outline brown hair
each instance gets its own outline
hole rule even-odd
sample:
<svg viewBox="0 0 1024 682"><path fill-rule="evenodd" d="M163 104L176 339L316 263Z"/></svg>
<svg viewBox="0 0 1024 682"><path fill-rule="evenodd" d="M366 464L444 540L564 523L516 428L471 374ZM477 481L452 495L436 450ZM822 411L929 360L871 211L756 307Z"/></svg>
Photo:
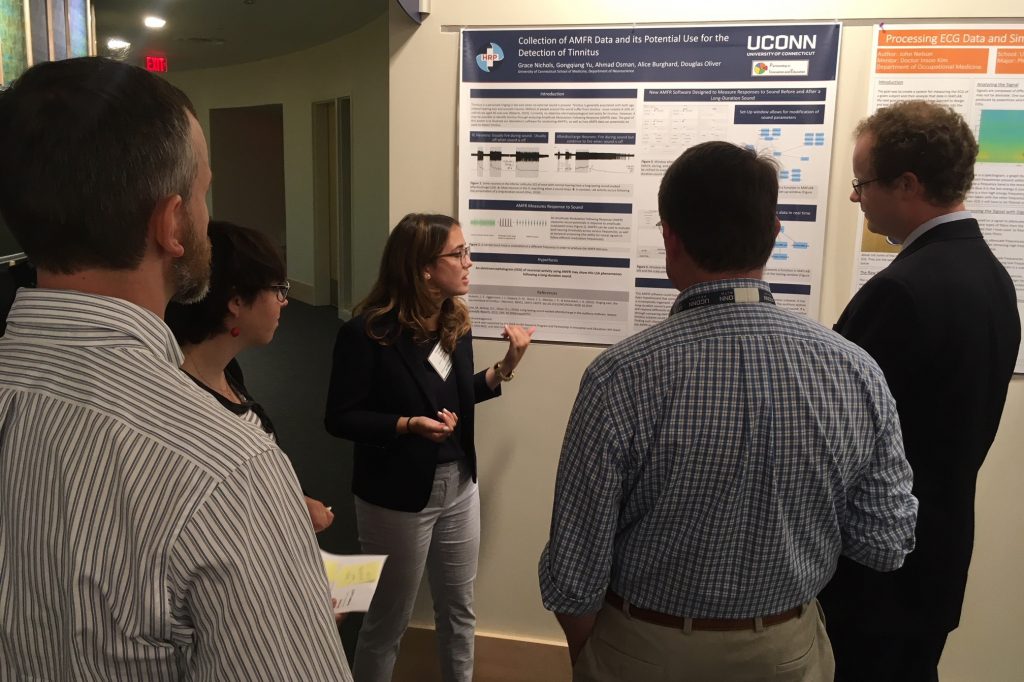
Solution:
<svg viewBox="0 0 1024 682"><path fill-rule="evenodd" d="M690 147L667 170L660 185L658 200L660 217L681 240L688 254L700 267L709 272L739 271L762 267L770 256L774 245L778 187L778 168L773 160L754 151L728 142L712 141Z"/></svg>
<svg viewBox="0 0 1024 682"><path fill-rule="evenodd" d="M874 174L883 183L890 184L906 172L913 173L923 185L926 198L938 206L948 206L962 201L972 185L978 148L973 133L962 117L952 109L932 102L917 100L900 102L878 110L875 114L861 121L856 128L856 137L869 133L874 137L871 153L871 163Z"/></svg>
<svg viewBox="0 0 1024 682"><path fill-rule="evenodd" d="M382 257L378 278L368 296L356 306L355 314L365 314L367 334L385 346L391 344L404 329L412 332L414 341L423 342L432 336L426 327L426 320L438 311L438 304L423 279L424 268L440 255L447 242L450 230L459 223L447 215L411 213L402 218L389 235ZM450 353L454 351L457 341L471 330L467 305L460 299L448 298L441 302L438 330L442 347ZM393 311L397 318L397 325L381 325L382 318Z"/></svg>

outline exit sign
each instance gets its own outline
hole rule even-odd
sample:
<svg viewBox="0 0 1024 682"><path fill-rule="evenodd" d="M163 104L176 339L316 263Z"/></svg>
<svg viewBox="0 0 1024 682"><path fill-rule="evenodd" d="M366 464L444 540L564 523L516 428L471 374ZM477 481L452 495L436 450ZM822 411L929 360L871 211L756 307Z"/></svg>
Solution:
<svg viewBox="0 0 1024 682"><path fill-rule="evenodd" d="M167 72L168 68L167 60L165 57L153 56L145 56L145 67L148 71L155 72Z"/></svg>

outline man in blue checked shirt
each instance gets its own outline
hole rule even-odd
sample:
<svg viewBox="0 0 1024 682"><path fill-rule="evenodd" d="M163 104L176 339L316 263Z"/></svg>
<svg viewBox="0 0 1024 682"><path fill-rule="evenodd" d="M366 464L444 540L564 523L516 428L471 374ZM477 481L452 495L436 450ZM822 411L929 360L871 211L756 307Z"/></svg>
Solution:
<svg viewBox="0 0 1024 682"><path fill-rule="evenodd" d="M540 583L544 606L555 613L566 634L576 680L832 680L835 663L815 596L829 580L841 555L881 572L897 569L913 547L917 506L895 406L880 369L868 354L815 322L777 307L762 272L779 230L777 168L771 160L729 143L711 142L689 148L666 172L658 195L668 277L681 292L668 319L610 348L586 369L567 429L557 478L550 539L539 562Z"/></svg>

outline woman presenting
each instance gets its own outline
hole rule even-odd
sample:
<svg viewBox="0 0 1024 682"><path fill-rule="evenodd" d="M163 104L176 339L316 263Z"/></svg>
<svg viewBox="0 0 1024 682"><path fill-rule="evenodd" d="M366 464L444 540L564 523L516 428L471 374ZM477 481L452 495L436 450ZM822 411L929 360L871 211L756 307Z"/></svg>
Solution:
<svg viewBox="0 0 1024 682"><path fill-rule="evenodd" d="M402 635L406 629L424 568L430 582L443 680L447 682L472 680L475 619L472 603L477 566L480 527L474 425L474 404L500 395L501 382L511 380L535 330L509 325L504 330L510 344L504 358L474 375L471 330L467 307L460 297L469 289L470 251L458 222L446 215L409 214L393 229L384 250L378 278L369 296L357 308L355 317L341 328L336 341L325 419L328 432L354 442L353 489L359 536L363 552L389 556L359 636L353 671L356 682L390 681Z"/></svg>

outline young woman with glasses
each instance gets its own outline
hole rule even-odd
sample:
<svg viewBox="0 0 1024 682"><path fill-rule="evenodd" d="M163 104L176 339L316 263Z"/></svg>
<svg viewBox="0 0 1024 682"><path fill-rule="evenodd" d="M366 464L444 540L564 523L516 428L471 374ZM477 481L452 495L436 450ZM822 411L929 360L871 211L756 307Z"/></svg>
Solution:
<svg viewBox="0 0 1024 682"><path fill-rule="evenodd" d="M276 247L266 235L256 230L220 221L210 221L207 232L212 246L210 289L206 297L199 302L186 305L171 302L164 317L185 354L182 369L201 388L209 393L226 409L277 438L272 422L260 404L254 400L245 387L243 373L234 357L245 348L269 344L277 329L282 308L286 306L290 284L285 278L285 265ZM333 513L319 501L305 497L314 531L321 532L333 522Z"/></svg>
<svg viewBox="0 0 1024 682"><path fill-rule="evenodd" d="M324 423L330 434L355 442L353 484L359 538L364 552L389 556L359 636L353 670L357 682L390 681L399 645L411 614L422 574L426 568L431 586L443 680L468 682L472 679L475 620L472 604L479 546L480 520L474 428L474 404L500 395L501 382L511 380L534 331L511 325L504 327L509 346L501 360L475 374L469 313L461 297L468 292L472 258L461 227L453 218L442 215L407 214L392 231L384 249L378 278L368 297L356 309L356 316L338 331Z"/></svg>

